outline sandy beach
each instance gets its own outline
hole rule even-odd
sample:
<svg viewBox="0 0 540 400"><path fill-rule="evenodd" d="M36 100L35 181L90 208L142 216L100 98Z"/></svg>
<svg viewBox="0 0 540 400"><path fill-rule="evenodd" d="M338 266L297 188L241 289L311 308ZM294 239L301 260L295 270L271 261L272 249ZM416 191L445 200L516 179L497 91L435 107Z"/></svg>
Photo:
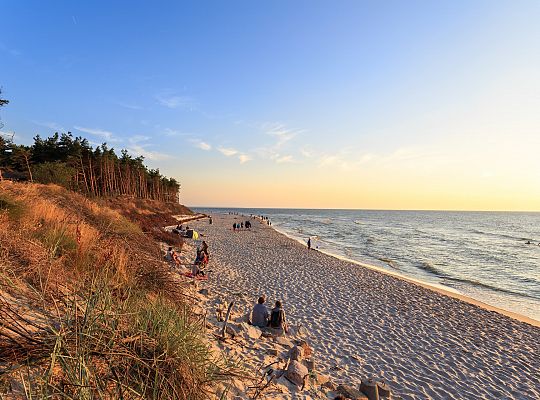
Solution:
<svg viewBox="0 0 540 400"><path fill-rule="evenodd" d="M359 384L361 379L370 376L383 379L390 383L395 394L404 399L444 399L448 398L477 399L540 399L540 328L416 284L315 251L308 251L304 246L256 220L252 220L252 229L233 233L232 224L249 218L229 215L214 215L212 226L205 220L189 222L202 234L210 247L212 275L206 286L214 296L224 296L228 301L235 300L244 306L242 312L248 312L250 304L261 294L266 294L270 306L276 300L282 300L290 325L303 326L309 333L309 343L313 347L318 370L331 376L336 383Z"/></svg>

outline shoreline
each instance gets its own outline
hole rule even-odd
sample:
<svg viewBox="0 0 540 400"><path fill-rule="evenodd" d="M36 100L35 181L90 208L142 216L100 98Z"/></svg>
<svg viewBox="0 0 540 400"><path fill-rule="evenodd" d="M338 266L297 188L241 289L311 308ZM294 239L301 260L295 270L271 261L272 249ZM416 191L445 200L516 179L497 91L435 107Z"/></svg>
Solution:
<svg viewBox="0 0 540 400"><path fill-rule="evenodd" d="M444 295L454 298L490 311L496 312L521 322L529 324L536 327L540 327L540 321L527 316L498 307L494 306L461 293L455 289L447 288L442 285L434 284L406 276L397 272L392 271L373 265L358 261L328 251L312 249L328 256L372 270L395 277L402 280L418 285ZM305 246L303 241L272 225L269 227L278 233Z"/></svg>
<svg viewBox="0 0 540 400"><path fill-rule="evenodd" d="M308 251L304 244L263 223L253 223L252 229L233 232L231 223L249 219L239 215L215 214L213 226L201 221L195 223L209 245L212 274L205 286L225 301L236 301L243 305L239 311L244 314L250 310L259 295L266 295L270 308L275 300L283 301L289 323L305 328L316 357L317 372L333 377L335 383L357 385L360 379L371 377L386 380L395 391L396 398L409 399L442 398L512 398L535 399L540 396L540 379L535 372L540 369L540 359L536 356L540 330L537 326L421 284L365 266L318 251Z"/></svg>

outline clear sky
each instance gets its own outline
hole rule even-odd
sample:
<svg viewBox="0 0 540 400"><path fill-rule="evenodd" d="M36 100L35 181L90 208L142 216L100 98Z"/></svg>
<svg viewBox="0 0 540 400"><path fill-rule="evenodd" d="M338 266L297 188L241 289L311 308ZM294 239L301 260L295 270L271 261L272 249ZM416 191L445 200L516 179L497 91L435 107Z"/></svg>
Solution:
<svg viewBox="0 0 540 400"><path fill-rule="evenodd" d="M193 206L413 209L540 210L540 1L216 1L168 2L118 1L0 1L0 84L10 104L0 111L5 132L15 132L17 142L30 144L34 135L67 131L145 156L147 164L181 181L181 202Z"/></svg>

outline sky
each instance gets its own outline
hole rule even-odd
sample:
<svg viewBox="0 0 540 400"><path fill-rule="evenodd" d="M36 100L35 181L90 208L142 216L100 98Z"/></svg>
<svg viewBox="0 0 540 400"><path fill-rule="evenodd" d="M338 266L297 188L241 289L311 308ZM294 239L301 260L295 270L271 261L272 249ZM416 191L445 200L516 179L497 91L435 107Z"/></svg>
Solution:
<svg viewBox="0 0 540 400"><path fill-rule="evenodd" d="M109 146L143 156L148 165L181 182L181 203L191 206L389 209L412 209L540 211L540 1L194 1L190 2L96 1L89 2L0 0L0 85L9 104L0 110L4 133L14 133L17 143L31 144L35 135L48 136L56 131L85 136L95 145L107 142Z"/></svg>

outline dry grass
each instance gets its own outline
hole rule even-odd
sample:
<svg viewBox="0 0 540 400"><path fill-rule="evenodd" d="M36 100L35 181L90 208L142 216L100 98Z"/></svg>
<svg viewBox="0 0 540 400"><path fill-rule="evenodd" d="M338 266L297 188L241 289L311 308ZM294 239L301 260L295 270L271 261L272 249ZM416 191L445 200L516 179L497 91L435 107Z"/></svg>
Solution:
<svg viewBox="0 0 540 400"><path fill-rule="evenodd" d="M178 222L171 216L180 214L187 215L193 214L190 210L180 204L174 203L164 203L153 200L139 199L123 197L119 198L108 198L100 202L117 211L122 215L139 226L141 230L155 240L167 243L172 246L181 247L183 243L182 238L177 235L172 234L162 229L163 226L175 225Z"/></svg>
<svg viewBox="0 0 540 400"><path fill-rule="evenodd" d="M213 360L202 338L202 323L193 317L179 287L171 280L156 243L148 238L137 223L133 223L119 213L59 187L27 184L0 183L0 395L31 398L153 398L204 398L211 382L223 377L223 369ZM146 223L153 217L144 212Z"/></svg>

